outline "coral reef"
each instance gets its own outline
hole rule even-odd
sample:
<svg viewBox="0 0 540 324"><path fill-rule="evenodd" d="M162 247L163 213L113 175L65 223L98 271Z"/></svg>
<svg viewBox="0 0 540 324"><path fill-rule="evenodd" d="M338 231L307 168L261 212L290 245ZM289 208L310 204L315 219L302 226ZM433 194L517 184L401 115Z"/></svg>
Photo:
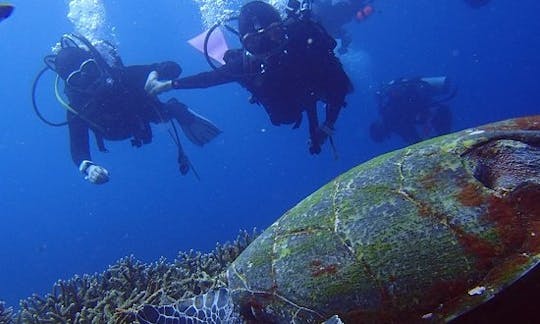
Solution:
<svg viewBox="0 0 540 324"><path fill-rule="evenodd" d="M0 301L0 323L12 323L13 319L13 312L12 308L7 308L5 307L5 303L2 301Z"/></svg>
<svg viewBox="0 0 540 324"><path fill-rule="evenodd" d="M54 284L52 292L43 297L34 295L20 302L20 310L16 315L0 303L0 323L123 323L127 324L135 321L135 313L138 307L143 304L163 305L172 303L179 299L189 298L212 289L226 285L224 273L230 263L250 244L258 234L256 230L252 232L242 231L232 243L218 244L211 253L203 253L196 251L180 252L173 262L169 263L163 258L154 263L144 264L132 256L123 258L100 274L77 276L67 281L61 280Z"/></svg>

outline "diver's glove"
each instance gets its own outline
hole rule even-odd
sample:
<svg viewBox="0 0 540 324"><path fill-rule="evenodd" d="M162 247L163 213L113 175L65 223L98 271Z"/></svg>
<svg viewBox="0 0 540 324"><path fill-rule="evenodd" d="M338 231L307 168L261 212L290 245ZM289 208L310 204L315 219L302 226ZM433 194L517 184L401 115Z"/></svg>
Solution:
<svg viewBox="0 0 540 324"><path fill-rule="evenodd" d="M164 81L158 80L158 75L157 71L151 71L148 76L144 87L146 92L150 95L157 95L170 90L172 89L172 81L170 80Z"/></svg>
<svg viewBox="0 0 540 324"><path fill-rule="evenodd" d="M322 124L324 125L319 126L312 136L311 137L309 144L309 152L312 154L319 154L321 151L321 145L325 142L327 138L333 135L334 131L333 127L332 127L326 123Z"/></svg>
<svg viewBox="0 0 540 324"><path fill-rule="evenodd" d="M171 99L167 104L172 105L171 110L172 115L175 116L183 131L187 138L194 144L201 146L209 142L221 133L221 130L215 126L212 122L192 111L185 105L179 102L175 99Z"/></svg>
<svg viewBox="0 0 540 324"><path fill-rule="evenodd" d="M94 184L103 184L109 181L109 175L108 171L104 168L100 166L95 164L91 161L85 160L81 162L79 167L79 171L85 175L85 179Z"/></svg>

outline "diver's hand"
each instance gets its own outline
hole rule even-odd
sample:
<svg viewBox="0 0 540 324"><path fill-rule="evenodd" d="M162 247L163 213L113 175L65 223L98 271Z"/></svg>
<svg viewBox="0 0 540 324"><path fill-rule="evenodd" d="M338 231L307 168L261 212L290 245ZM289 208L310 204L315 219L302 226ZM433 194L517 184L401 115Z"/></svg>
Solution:
<svg viewBox="0 0 540 324"><path fill-rule="evenodd" d="M172 89L172 81L168 80L169 81L162 81L158 80L158 75L157 71L151 71L148 76L144 87L146 92L150 95L157 95L170 90Z"/></svg>
<svg viewBox="0 0 540 324"><path fill-rule="evenodd" d="M108 171L104 168L100 166L95 164L91 161L85 160L79 166L79 171L85 175L85 179L94 184L103 184L109 181L109 175Z"/></svg>
<svg viewBox="0 0 540 324"><path fill-rule="evenodd" d="M309 150L311 154L319 154L321 151L321 145L325 142L328 137L333 135L334 131L333 127L330 126L325 123L323 125L319 126L312 136L311 137L309 144Z"/></svg>

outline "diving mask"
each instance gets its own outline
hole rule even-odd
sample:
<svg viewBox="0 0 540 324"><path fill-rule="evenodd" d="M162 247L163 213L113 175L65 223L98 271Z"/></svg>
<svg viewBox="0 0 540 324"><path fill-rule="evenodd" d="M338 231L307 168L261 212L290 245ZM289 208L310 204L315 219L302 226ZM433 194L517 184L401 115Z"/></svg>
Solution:
<svg viewBox="0 0 540 324"><path fill-rule="evenodd" d="M245 34L242 38L241 41L247 51L255 55L258 55L270 53L284 46L287 39L287 35L285 27L282 22L274 22L266 27L250 33Z"/></svg>
<svg viewBox="0 0 540 324"><path fill-rule="evenodd" d="M68 77L66 78L66 82L69 86L80 89L86 89L88 88L99 80L102 74L102 73L97 63L94 59L88 59L81 63L80 68L70 73Z"/></svg>

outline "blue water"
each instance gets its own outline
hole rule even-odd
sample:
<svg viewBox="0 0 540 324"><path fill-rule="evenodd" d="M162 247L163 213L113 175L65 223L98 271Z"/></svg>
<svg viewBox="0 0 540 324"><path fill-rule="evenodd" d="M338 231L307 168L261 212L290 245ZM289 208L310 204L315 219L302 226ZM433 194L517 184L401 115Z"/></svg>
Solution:
<svg viewBox="0 0 540 324"><path fill-rule="evenodd" d="M539 113L540 37L540 3L536 0L494 0L486 7L474 11L459 0L376 0L377 11L367 22L349 24L354 39L351 49L360 59L345 61L356 88L338 122L335 140L340 160L334 160L329 147L325 146L320 157L308 154L306 122L299 130L272 126L262 108L248 103L248 93L237 85L232 84L205 90L176 91L162 97L175 96L216 123L225 132L206 147L199 148L182 139L187 152L201 176L200 183L193 175L181 176L177 170L176 151L165 126L154 128L154 142L139 149L132 148L128 141L107 144L110 154L93 152L95 161L108 168L111 174L111 182L100 187L86 183L71 162L66 128L52 128L39 121L32 111L30 92L33 78L43 65L42 59L63 33L72 31L72 24L66 19L67 7L64 0L14 1L17 8L12 17L0 23L1 118L0 125L0 298L12 306L33 293L46 294L57 279L68 279L75 274L101 272L121 257L131 254L149 263L162 255L172 260L179 250L194 249L208 251L221 241L234 239L240 229L265 228L297 202L342 172L379 154L404 146L398 137L378 145L370 140L367 130L376 113L373 92L379 84L401 76L428 75L449 75L459 87L459 94L451 103L454 119L453 131L502 119ZM186 75L209 69L203 57L185 42L202 30L197 6L189 0L129 1L106 0L109 22L116 27L121 55L125 64L142 64L167 60L179 61ZM43 112L52 119L62 120L64 112L53 96L52 74L47 74L38 87L38 101Z"/></svg>

